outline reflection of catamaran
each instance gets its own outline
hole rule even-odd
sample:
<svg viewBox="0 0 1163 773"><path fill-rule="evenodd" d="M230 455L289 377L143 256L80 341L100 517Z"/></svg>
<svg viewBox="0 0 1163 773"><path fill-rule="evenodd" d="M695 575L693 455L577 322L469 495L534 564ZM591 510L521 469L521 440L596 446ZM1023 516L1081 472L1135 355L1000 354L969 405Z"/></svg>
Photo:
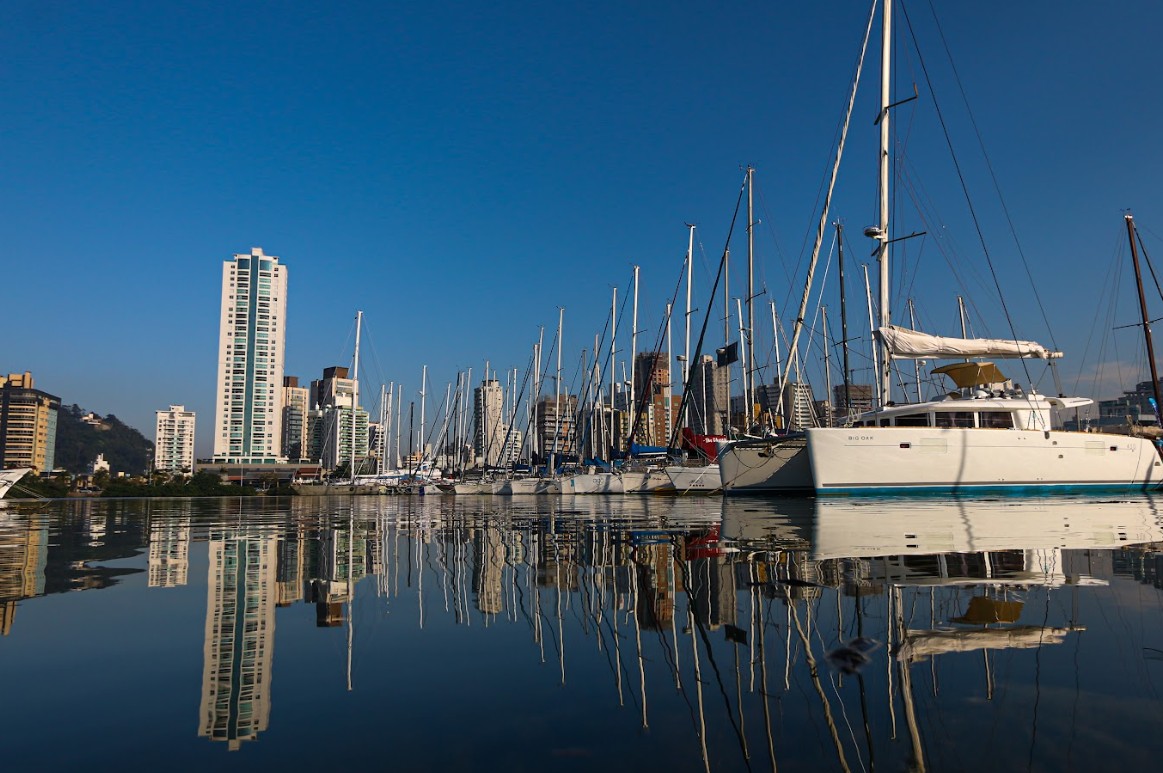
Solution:
<svg viewBox="0 0 1163 773"><path fill-rule="evenodd" d="M1155 499L1147 496L1129 500L1102 502L1073 499L1028 500L1018 503L1003 501L927 501L923 503L895 500L870 501L859 504L817 500L812 559L818 561L835 558L881 558L868 566L881 580L910 584L1002 583L1057 586L1068 582L1085 584L1091 580L1083 573L1070 570L1062 551L1073 549L1118 549L1130 545L1163 541L1163 512ZM952 553L969 556L956 563L944 557Z"/></svg>

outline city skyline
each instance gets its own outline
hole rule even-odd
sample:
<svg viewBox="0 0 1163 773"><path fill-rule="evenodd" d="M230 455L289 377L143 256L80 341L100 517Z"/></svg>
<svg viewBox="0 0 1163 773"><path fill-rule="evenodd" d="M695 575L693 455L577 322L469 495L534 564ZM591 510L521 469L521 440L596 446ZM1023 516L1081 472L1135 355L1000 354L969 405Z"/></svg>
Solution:
<svg viewBox="0 0 1163 773"><path fill-rule="evenodd" d="M683 2L662 13L643 7L481 9L463 2L402 9L361 2L324 14L305 2L209 12L118 1L98 7L15 6L2 38L17 75L1 86L6 103L5 283L10 314L36 324L7 342L0 372L29 372L64 403L119 417L147 435L155 412L178 403L199 414L197 457L212 455L215 340L213 302L221 260L259 245L296 269L288 299L286 372L303 376L350 362L355 311L366 312L366 396L393 381L413 400L426 363L434 395L467 367L523 368L541 326L550 340L559 305L565 307L567 374L609 315L611 284L625 300L632 265L642 266L640 326L651 348L680 272L690 222L697 223L693 306L704 311L745 165L757 168L757 286L784 313L795 308L818 199L866 22L867 6L781 8L742 3L719 9ZM1060 374L1069 391L1112 398L1145 377L1127 330L1119 348L1091 346L1091 333L1134 320L1129 308L1110 324L1100 316L1094 289L1105 281L1129 300L1126 272L1109 267L1122 246L1122 210L1134 208L1148 246L1159 252L1163 205L1151 187L1163 156L1153 139L1154 31L1163 17L1158 5L1134 1L1095 15L1090 4L1037 2L1021 6L939 8L940 26L920 3L898 14L899 100L920 93L893 116L909 160L896 174L901 232L928 231L928 237L902 244L894 306L916 297L921 325L940 333L956 332L955 295L974 290L976 333L1010 336L960 190L932 110L941 107L960 155L971 156L979 135L990 156L963 167L975 198L988 199L994 177L1008 206L981 215L1018 336L1051 342L1067 353ZM854 267L869 259L859 231L873 221L875 32L832 211L848 224ZM747 241L737 224L730 249L737 268ZM245 62L235 54L261 40L267 55ZM974 116L955 116L963 89ZM1023 246L1014 248L1005 222L1011 220ZM1042 300L1030 299L1027 263ZM744 295L734 268L731 297Z"/></svg>

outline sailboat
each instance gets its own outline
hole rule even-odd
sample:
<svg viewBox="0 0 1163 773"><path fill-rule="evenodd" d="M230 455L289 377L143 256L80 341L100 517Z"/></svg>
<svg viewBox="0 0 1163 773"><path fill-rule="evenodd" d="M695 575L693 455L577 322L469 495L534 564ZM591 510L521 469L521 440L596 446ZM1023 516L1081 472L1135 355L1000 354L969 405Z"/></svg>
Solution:
<svg viewBox="0 0 1163 773"><path fill-rule="evenodd" d="M889 493L1012 492L1021 493L1152 489L1163 483L1163 463L1154 444L1145 438L1054 429L1051 411L1077 408L1094 403L1090 398L1041 395L1032 388L1025 391L1002 373L992 359L1056 359L1062 355L1029 340L945 338L893 325L890 316L889 241L889 161L891 1L883 3L883 24L880 116L879 223L864 230L875 242L880 271L878 348L881 405L862 416L850 427L807 428L806 444L814 487L818 495L859 495ZM890 399L892 359L956 359L961 361L933 369L951 380L955 388L938 399L910 404L894 404Z"/></svg>
<svg viewBox="0 0 1163 773"><path fill-rule="evenodd" d="M32 470L29 468L19 468L15 469L0 470L0 499L28 473Z"/></svg>

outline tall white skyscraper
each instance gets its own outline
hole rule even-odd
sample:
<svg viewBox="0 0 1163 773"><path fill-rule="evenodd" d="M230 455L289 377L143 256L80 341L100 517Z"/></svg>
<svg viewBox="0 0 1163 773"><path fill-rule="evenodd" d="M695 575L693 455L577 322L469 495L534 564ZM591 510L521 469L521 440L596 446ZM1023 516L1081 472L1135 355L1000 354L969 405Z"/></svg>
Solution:
<svg viewBox="0 0 1163 773"><path fill-rule="evenodd" d="M192 473L194 464L195 412L187 411L180 405L170 405L168 410L156 412L155 454L154 465L155 470L173 473Z"/></svg>
<svg viewBox="0 0 1163 773"><path fill-rule="evenodd" d="M281 392L284 372L285 320L287 268L280 265L278 257L265 255L261 248L253 248L249 255L238 255L223 264L217 391L213 454L215 463L231 464L273 463L281 460L282 421Z"/></svg>
<svg viewBox="0 0 1163 773"><path fill-rule="evenodd" d="M503 391L498 381L494 379L486 379L474 392L474 418L475 422L474 451L481 463L487 466L497 466L503 455L503 447L508 427L502 422L503 414Z"/></svg>

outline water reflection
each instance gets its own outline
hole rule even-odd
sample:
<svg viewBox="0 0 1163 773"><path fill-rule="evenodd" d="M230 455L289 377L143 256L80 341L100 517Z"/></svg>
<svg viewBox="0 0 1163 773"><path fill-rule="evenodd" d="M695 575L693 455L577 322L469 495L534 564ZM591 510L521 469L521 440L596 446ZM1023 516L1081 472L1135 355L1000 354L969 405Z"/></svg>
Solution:
<svg viewBox="0 0 1163 773"><path fill-rule="evenodd" d="M1000 747L1024 752L1021 768L1062 762L1062 738L1075 738L1077 718L1068 708L1081 694L1118 690L1159 711L1148 673L1163 636L1158 619L1163 522L1155 499L942 502L564 497L527 500L371 498L242 501L91 502L10 508L0 515L0 632L13 634L18 604L64 591L145 587L149 600L198 582L190 567L206 564L198 736L219 749L258 748L263 760L306 760L309 752L275 711L295 689L312 690L303 673L275 668L276 626L295 652L313 635L337 644L334 686L350 697L315 697L314 713L378 711L377 695L412 672L465 687L514 654L532 655L536 666L510 678L524 689L476 720L482 733L501 732L520 716L533 727L551 707L520 695L539 695L548 679L561 691L555 701L598 701L600 738L575 736L576 719L541 731L562 739L541 762L579 757L590 767L650 759L680 769L831 767L846 770L943 766L973 751L984 728ZM1107 681L1082 686L1077 641L1089 634L1088 662ZM397 646L423 641L405 664L383 653L385 635ZM1127 751L1107 740L1085 754L1107 759ZM456 639L461 657L423 656ZM277 734L283 752L248 742ZM1129 657L1137 663L1123 673L1107 664ZM610 741L618 723L639 733ZM1075 640L1071 656L1042 660ZM417 744L434 742L444 730L434 726ZM1073 696L1042 696L1047 685ZM433 710L449 710L438 689ZM439 755L421 767L443 767Z"/></svg>

